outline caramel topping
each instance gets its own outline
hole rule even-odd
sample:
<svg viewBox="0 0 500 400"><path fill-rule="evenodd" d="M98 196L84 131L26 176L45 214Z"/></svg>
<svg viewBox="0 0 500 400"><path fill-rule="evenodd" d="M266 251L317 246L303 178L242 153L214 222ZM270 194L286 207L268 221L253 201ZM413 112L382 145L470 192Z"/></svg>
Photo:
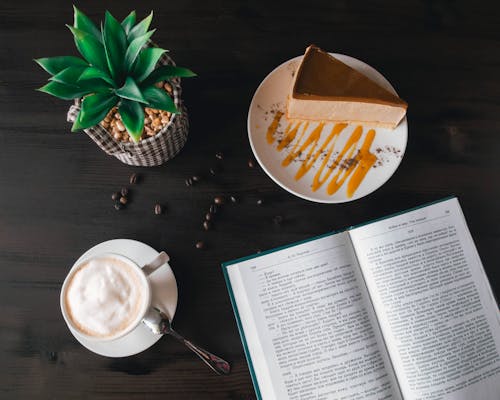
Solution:
<svg viewBox="0 0 500 400"><path fill-rule="evenodd" d="M407 107L406 102L379 85L361 73L352 68L315 46L309 46L306 50L304 57L298 71L293 90L293 97L301 99L322 100L340 100L375 103Z"/></svg>

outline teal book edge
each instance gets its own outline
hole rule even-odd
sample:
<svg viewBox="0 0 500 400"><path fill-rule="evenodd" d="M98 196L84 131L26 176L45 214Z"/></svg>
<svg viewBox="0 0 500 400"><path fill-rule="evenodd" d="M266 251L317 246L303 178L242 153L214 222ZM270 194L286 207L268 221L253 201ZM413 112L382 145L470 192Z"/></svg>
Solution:
<svg viewBox="0 0 500 400"><path fill-rule="evenodd" d="M395 213L353 226L347 228L334 231L316 236L296 242L271 249L255 254L229 261L221 264L223 273L237 325L251 377L255 392L258 400L262 400L262 398L248 346L237 306L227 270L228 266L243 262L252 259L299 245L310 242L342 232L351 230L363 226L410 212L416 210L455 198L457 196L452 195L441 199Z"/></svg>
<svg viewBox="0 0 500 400"><path fill-rule="evenodd" d="M242 343L245 355L249 369L256 396L258 400L262 400L262 398L259 387L252 361L248 347L244 331L242 325L237 307L227 271L223 263L223 273L226 284L228 290L231 303L237 324L238 329Z"/></svg>

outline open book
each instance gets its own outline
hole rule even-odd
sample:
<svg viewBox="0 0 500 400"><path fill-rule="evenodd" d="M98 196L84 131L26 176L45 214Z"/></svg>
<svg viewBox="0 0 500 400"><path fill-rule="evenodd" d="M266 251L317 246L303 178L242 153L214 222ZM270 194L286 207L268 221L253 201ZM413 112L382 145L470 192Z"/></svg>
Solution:
<svg viewBox="0 0 500 400"><path fill-rule="evenodd" d="M258 399L302 399L393 399L418 400L453 399L500 400L500 313L457 199L451 198L341 232L329 234L279 249L223 264L223 269Z"/></svg>

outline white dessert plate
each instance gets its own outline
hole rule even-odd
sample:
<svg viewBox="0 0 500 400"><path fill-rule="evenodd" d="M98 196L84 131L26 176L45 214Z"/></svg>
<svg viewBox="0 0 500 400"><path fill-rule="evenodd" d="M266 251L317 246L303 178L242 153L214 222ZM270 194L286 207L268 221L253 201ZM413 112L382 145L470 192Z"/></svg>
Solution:
<svg viewBox="0 0 500 400"><path fill-rule="evenodd" d="M395 130L373 127L362 125L363 133L352 152L350 158L345 158L339 163L334 163L358 125L349 123L341 132L324 150L305 175L296 180L296 175L303 163L308 161L307 157L310 147L300 154L286 167L281 164L293 150L298 150L320 122L310 121L302 136L305 121L301 123L294 140L279 151L278 146L286 135L287 128L294 127L297 121L288 121L286 117L286 103L295 72L300 64L302 55L283 63L275 69L265 78L256 91L251 102L247 121L249 140L256 159L267 174L279 185L294 195L311 201L323 203L340 203L355 200L365 196L382 186L394 173L400 164L406 148L408 132L406 116ZM353 157L363 144L370 129L375 129L375 136L368 151L378 157L350 198L347 192L348 182L356 172L350 173L341 186L332 194L327 193L327 187L338 171L341 179ZM362 61L346 55L330 53L335 57L368 77L383 87L396 94L396 92L389 82L376 70ZM316 146L312 154L314 155L326 140L335 124L331 122L324 125ZM270 144L267 139L267 133L277 113L283 113L274 135L275 141ZM321 186L314 191L312 187L315 175L323 179L330 165L338 165ZM330 144L334 145L331 155L322 169L322 165L327 155Z"/></svg>
<svg viewBox="0 0 500 400"><path fill-rule="evenodd" d="M141 352L149 348L160 339L162 335L155 335L141 322L133 331L121 338L107 342L96 342L87 340L69 326L69 328L74 337L85 347L89 350L100 355L110 357L127 357ZM166 313L172 322L177 306L178 293L175 275L167 262L148 276L153 294L152 304ZM120 254L131 259L141 266L146 264L157 256L159 252L142 242L126 239L115 239L98 244L87 251L74 263L76 265L91 257L105 253L111 253Z"/></svg>

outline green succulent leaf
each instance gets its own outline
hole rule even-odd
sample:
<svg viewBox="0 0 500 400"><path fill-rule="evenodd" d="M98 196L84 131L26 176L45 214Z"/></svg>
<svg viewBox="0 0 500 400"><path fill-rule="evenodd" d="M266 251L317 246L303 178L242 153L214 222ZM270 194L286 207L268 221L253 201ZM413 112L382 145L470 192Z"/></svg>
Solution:
<svg viewBox="0 0 500 400"><path fill-rule="evenodd" d="M148 103L148 106L152 108L157 109L168 111L172 113L179 113L172 99L165 91L154 86L149 87L145 88L142 92L144 96Z"/></svg>
<svg viewBox="0 0 500 400"><path fill-rule="evenodd" d="M71 129L72 132L76 132L82 129L84 129L83 126L80 121L81 121L82 112L80 111L77 115Z"/></svg>
<svg viewBox="0 0 500 400"><path fill-rule="evenodd" d="M128 47L125 54L125 60L124 64L127 71L128 72L132 70L135 62L140 52L143 47L147 42L154 32L156 30L152 30L143 35L138 37L131 42Z"/></svg>
<svg viewBox="0 0 500 400"><path fill-rule="evenodd" d="M87 79L89 80L78 81L77 85L82 88L86 90L86 94L91 93L112 93L112 89L113 89L109 83L104 81L101 79Z"/></svg>
<svg viewBox="0 0 500 400"><path fill-rule="evenodd" d="M108 67L111 74L115 81L119 81L122 77L124 67L123 62L125 53L127 46L127 36L121 24L106 10L104 27L102 32L106 58Z"/></svg>
<svg viewBox="0 0 500 400"><path fill-rule="evenodd" d="M95 67L87 67L83 72L79 78L78 81L84 81L92 79L101 79L113 86L115 85L115 83L111 77L105 72Z"/></svg>
<svg viewBox="0 0 500 400"><path fill-rule="evenodd" d="M127 35L135 24L136 20L136 13L134 9L121 23L121 24L124 30Z"/></svg>
<svg viewBox="0 0 500 400"><path fill-rule="evenodd" d="M154 69L157 63L160 58L167 50L159 48L154 47L152 48L146 48L141 51L137 59L137 61L133 69L132 74L137 82L142 82Z"/></svg>
<svg viewBox="0 0 500 400"><path fill-rule="evenodd" d="M132 28L128 34L127 38L129 43L130 43L135 39L145 34L148 30L152 20L153 15L153 11L151 11L151 13L145 18Z"/></svg>
<svg viewBox="0 0 500 400"><path fill-rule="evenodd" d="M78 86L77 82L83 72L87 68L83 66L77 66L73 67L69 67L56 74L49 79L52 81L58 82L70 85Z"/></svg>
<svg viewBox="0 0 500 400"><path fill-rule="evenodd" d="M82 67L88 66L87 62L80 58L72 56L55 56L57 57L52 57L35 59L34 61L39 64L42 68L50 74L54 75L69 67L83 66Z"/></svg>
<svg viewBox="0 0 500 400"><path fill-rule="evenodd" d="M93 115L106 111L106 113L95 123L97 123L103 120L109 110L117 104L120 99L115 94L111 93L98 93L85 97L82 102L81 109L83 113L83 117L88 118Z"/></svg>
<svg viewBox="0 0 500 400"><path fill-rule="evenodd" d="M115 93L119 96L125 99L131 100L144 103L147 103L141 92L141 91L132 77L127 77L124 85L120 89L115 89Z"/></svg>
<svg viewBox="0 0 500 400"><path fill-rule="evenodd" d="M76 46L82 56L87 60L89 64L103 70L107 71L107 65L106 56L105 52L104 47L94 36L83 31L79 29L68 25L68 27L73 34Z"/></svg>
<svg viewBox="0 0 500 400"><path fill-rule="evenodd" d="M91 127L96 125L103 120L111 108L115 106L120 101L118 97L111 93L106 94L104 93L100 93L88 96L83 99L80 112L73 125L72 131Z"/></svg>
<svg viewBox="0 0 500 400"><path fill-rule="evenodd" d="M139 141L144 125L144 105L174 113L178 111L172 99L164 90L154 87L155 83L175 77L189 77L197 75L185 67L161 66L155 69L162 55L167 51L153 45L148 48L148 43L155 30L149 30L153 15L153 11L136 25L136 11L132 12L120 22L107 11L100 30L84 13L74 6L74 26L67 25L74 37L75 44L82 57L63 56L37 59L35 61L52 76L47 84L38 90L62 99L69 100L83 97L82 108L73 125L73 129L80 129L96 125L112 107L119 103L124 124L134 140Z"/></svg>
<svg viewBox="0 0 500 400"><path fill-rule="evenodd" d="M139 103L132 101L126 100L122 100L119 109L119 113L122 119L122 121L129 135L133 138L135 142L138 142L142 134L144 126L144 112L143 108Z"/></svg>
<svg viewBox="0 0 500 400"><path fill-rule="evenodd" d="M142 86L149 86L157 82L170 79L174 77L180 77L184 78L193 77L197 75L187 68L168 65L164 65L152 71L150 75L143 81Z"/></svg>
<svg viewBox="0 0 500 400"><path fill-rule="evenodd" d="M73 5L74 11L74 27L94 36L99 42L102 42L101 33L94 23L82 12Z"/></svg>
<svg viewBox="0 0 500 400"><path fill-rule="evenodd" d="M72 85L68 85L63 83L54 81L50 81L45 85L37 90L51 95L64 100L70 100L81 97L89 93L90 93L88 88L84 88Z"/></svg>

